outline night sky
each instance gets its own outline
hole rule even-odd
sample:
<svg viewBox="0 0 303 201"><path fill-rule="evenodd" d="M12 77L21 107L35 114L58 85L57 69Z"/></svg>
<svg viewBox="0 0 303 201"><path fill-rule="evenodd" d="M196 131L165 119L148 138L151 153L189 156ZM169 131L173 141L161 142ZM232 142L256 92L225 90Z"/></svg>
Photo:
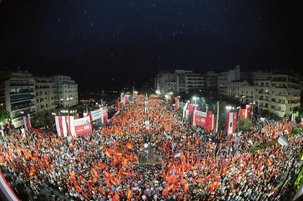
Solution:
<svg viewBox="0 0 303 201"><path fill-rule="evenodd" d="M131 0L2 0L0 7L0 66L5 66L11 68L21 67L39 75L62 74L70 75L79 82L80 87L88 89L113 85L120 86L134 82L138 84L151 80L160 69L191 69L201 73L210 70L220 71L231 68L239 64L242 70L269 69L273 68L288 69L292 68L299 70L303 65L302 57L303 49L303 13L298 1L260 0Z"/></svg>

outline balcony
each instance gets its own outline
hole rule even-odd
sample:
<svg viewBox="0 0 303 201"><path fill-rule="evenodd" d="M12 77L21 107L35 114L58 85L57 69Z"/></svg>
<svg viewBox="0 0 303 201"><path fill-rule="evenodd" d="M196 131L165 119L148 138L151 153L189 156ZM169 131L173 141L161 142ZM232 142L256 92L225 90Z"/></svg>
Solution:
<svg viewBox="0 0 303 201"><path fill-rule="evenodd" d="M36 113L36 111L34 110L31 111L27 110L22 113L20 113L16 115L12 115L12 119L18 121L18 120L23 118L25 115L25 114L29 114L28 113L32 115Z"/></svg>
<svg viewBox="0 0 303 201"><path fill-rule="evenodd" d="M36 106L32 103L28 104L23 104L15 106L12 107L12 111L14 111L26 108Z"/></svg>
<svg viewBox="0 0 303 201"><path fill-rule="evenodd" d="M10 86L34 86L34 83L11 83Z"/></svg>
<svg viewBox="0 0 303 201"><path fill-rule="evenodd" d="M32 89L21 89L17 91L12 91L11 90L10 95L21 94L28 93L32 93L35 91Z"/></svg>
<svg viewBox="0 0 303 201"><path fill-rule="evenodd" d="M23 94L11 95L11 102L16 102L20 101L29 100L34 98L34 95L25 93L26 94Z"/></svg>

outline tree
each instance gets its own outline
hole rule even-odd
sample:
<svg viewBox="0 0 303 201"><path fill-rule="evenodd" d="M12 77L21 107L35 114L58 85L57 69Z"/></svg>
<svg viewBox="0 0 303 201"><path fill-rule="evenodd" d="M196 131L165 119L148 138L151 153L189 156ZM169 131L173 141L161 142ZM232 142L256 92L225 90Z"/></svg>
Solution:
<svg viewBox="0 0 303 201"><path fill-rule="evenodd" d="M38 113L31 119L32 126L35 128L44 128L46 126L51 127L54 123L54 117L50 112L46 111Z"/></svg>
<svg viewBox="0 0 303 201"><path fill-rule="evenodd" d="M246 131L250 130L252 126L252 122L249 120L244 118L240 118L239 125L240 130L242 131Z"/></svg>
<svg viewBox="0 0 303 201"><path fill-rule="evenodd" d="M0 123L2 123L4 127L5 126L6 126L9 116L9 113L7 112L5 107L3 106L5 105L1 105L0 108Z"/></svg>

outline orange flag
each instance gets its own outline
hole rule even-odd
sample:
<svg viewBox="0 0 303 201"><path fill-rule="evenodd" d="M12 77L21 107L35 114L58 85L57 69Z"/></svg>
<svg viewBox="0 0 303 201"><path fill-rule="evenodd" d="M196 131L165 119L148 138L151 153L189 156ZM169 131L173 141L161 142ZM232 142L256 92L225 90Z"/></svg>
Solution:
<svg viewBox="0 0 303 201"><path fill-rule="evenodd" d="M132 196L132 191L129 187L127 190L127 199L130 200Z"/></svg>
<svg viewBox="0 0 303 201"><path fill-rule="evenodd" d="M127 143L126 146L128 149L133 149L133 145L131 143Z"/></svg>
<svg viewBox="0 0 303 201"><path fill-rule="evenodd" d="M115 194L112 199L112 201L119 201L119 197L118 194Z"/></svg>
<svg viewBox="0 0 303 201"><path fill-rule="evenodd" d="M111 156L111 155L109 151L107 150L106 149L105 154L109 159Z"/></svg>

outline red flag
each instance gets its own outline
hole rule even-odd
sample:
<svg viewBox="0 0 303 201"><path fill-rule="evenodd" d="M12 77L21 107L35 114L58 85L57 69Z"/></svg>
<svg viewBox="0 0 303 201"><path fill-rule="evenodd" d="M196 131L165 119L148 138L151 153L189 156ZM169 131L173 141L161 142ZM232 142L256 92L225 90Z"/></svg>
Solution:
<svg viewBox="0 0 303 201"><path fill-rule="evenodd" d="M169 191L169 186L167 186L162 193L162 195L166 197L167 195L168 197Z"/></svg>

